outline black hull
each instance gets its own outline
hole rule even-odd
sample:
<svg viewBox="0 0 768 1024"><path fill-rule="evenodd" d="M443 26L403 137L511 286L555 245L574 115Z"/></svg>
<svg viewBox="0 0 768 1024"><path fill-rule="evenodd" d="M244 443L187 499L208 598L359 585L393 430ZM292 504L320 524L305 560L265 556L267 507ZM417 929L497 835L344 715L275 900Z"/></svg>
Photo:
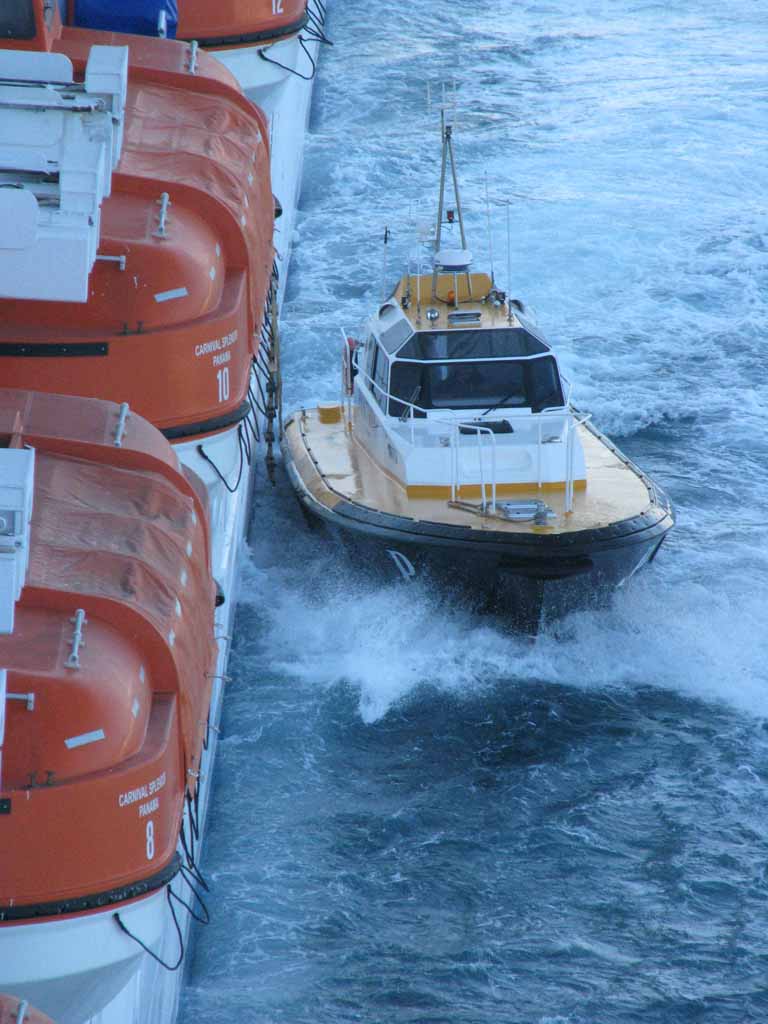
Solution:
<svg viewBox="0 0 768 1024"><path fill-rule="evenodd" d="M572 533L515 534L419 521L379 512L342 499L332 509L318 502L305 487L286 452L286 467L308 522L338 540L353 558L356 566L383 579L432 580L458 594L473 607L503 616L518 628L534 632L543 617L558 617L576 609L605 604L613 591L654 558L674 521L667 499L657 491L655 503L638 516L605 527Z"/></svg>

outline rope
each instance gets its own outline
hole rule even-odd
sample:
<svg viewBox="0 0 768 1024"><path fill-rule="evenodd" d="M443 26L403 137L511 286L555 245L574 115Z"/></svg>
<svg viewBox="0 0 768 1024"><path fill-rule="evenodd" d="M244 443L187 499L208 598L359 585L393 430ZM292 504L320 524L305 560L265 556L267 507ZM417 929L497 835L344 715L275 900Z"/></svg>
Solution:
<svg viewBox="0 0 768 1024"><path fill-rule="evenodd" d="M326 4L321 0L310 0L307 7L307 13L312 17L319 20L324 27L327 16ZM314 11L312 11L313 3L318 12L317 16Z"/></svg>
<svg viewBox="0 0 768 1024"><path fill-rule="evenodd" d="M124 924L118 911L114 913L113 917L121 931L134 941L162 967L170 972L175 972L180 967L183 960L185 951L181 929L171 899L171 887L170 882L166 888L166 896L178 938L180 950L177 962L173 965L168 964L151 949ZM174 898L178 899L174 894Z"/></svg>
<svg viewBox="0 0 768 1024"><path fill-rule="evenodd" d="M193 895L195 900L199 905L202 910L204 916L198 915L189 904L169 887L170 898L175 900L185 908L193 919L202 925L206 925L210 923L210 914L205 903L186 874L186 870L182 865L180 872Z"/></svg>
<svg viewBox="0 0 768 1024"><path fill-rule="evenodd" d="M191 867L195 864L194 855L194 846L195 840L194 835L194 831L190 826L190 839L188 843L183 819L180 831L180 840L188 866Z"/></svg>
<svg viewBox="0 0 768 1024"><path fill-rule="evenodd" d="M210 887L196 863L195 856L195 843L200 840L201 831L199 822L200 810L199 800L200 790L198 785L193 795L187 790L185 795L190 829L190 841L188 847L187 843L183 818L180 833L180 840L186 857L187 867L180 865L180 871L190 887L194 892L194 888L187 878L185 872L188 871L205 892L210 892ZM197 896L203 906L201 898Z"/></svg>
<svg viewBox="0 0 768 1024"><path fill-rule="evenodd" d="M236 482L234 486L230 485L214 462L204 451L202 444L197 444L197 451L204 460L209 463L229 493L233 494L238 490L242 477L244 466L244 460L242 446L240 444L240 463ZM241 434L240 427L237 434Z"/></svg>
<svg viewBox="0 0 768 1024"><path fill-rule="evenodd" d="M309 20L314 24L305 26L305 32L313 39L327 45L332 46L333 42L326 36L323 30L324 23L308 7L307 12Z"/></svg>
<svg viewBox="0 0 768 1024"><path fill-rule="evenodd" d="M263 49L258 50L259 56L264 60L279 67L284 70L295 75L299 78L305 81L312 81L316 72L316 64L306 45L304 37L299 35L298 40L309 60L312 68L311 74L307 75L302 74L298 71L266 55Z"/></svg>

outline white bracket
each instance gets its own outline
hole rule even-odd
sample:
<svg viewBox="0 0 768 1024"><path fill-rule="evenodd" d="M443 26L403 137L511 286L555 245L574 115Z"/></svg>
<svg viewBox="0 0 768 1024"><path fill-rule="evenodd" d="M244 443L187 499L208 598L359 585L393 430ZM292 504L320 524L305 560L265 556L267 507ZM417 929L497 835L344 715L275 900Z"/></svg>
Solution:
<svg viewBox="0 0 768 1024"><path fill-rule="evenodd" d="M13 633L15 606L21 594L28 568L30 548L30 527L34 489L35 451L30 448L1 448L0 456L0 634Z"/></svg>

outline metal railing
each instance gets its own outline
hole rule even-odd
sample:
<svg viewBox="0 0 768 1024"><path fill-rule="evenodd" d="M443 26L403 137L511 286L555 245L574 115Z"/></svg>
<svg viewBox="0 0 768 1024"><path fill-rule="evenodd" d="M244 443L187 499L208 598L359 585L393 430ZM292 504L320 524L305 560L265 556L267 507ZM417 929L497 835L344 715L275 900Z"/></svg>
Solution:
<svg viewBox="0 0 768 1024"><path fill-rule="evenodd" d="M490 487L491 491L490 508L491 515L496 513L496 489L497 485L496 462L496 441L494 431L489 427L477 424L456 422L451 424L451 499L454 503L460 497L461 483L461 464L459 439L464 434L474 430L477 442L478 466L478 472L480 484L481 506L483 512L488 510L487 490L483 455L485 447L484 437L487 435L490 439L491 460L490 473Z"/></svg>
<svg viewBox="0 0 768 1024"><path fill-rule="evenodd" d="M438 423L450 429L450 453L451 500L456 501L460 497L461 483L461 458L460 437L471 432L475 434L482 510L495 514L497 503L497 468L495 431L482 424L430 417L430 423ZM546 424L554 421L565 422L565 491L564 498L565 514L573 512L575 476L575 434L578 428L590 419L591 414L579 414L570 406L571 385L568 379L566 406L545 408L536 414L536 485L539 490L543 487L543 445L550 443L542 433ZM380 394L388 409L390 400L404 407L404 412L400 419L410 423L410 443L416 446L416 415L434 412L386 391L363 370L355 356L349 357L346 333L342 330L349 370L353 364L357 373L369 388ZM490 477L487 483L484 453L486 436L490 437ZM345 379L344 402L351 402L350 377Z"/></svg>

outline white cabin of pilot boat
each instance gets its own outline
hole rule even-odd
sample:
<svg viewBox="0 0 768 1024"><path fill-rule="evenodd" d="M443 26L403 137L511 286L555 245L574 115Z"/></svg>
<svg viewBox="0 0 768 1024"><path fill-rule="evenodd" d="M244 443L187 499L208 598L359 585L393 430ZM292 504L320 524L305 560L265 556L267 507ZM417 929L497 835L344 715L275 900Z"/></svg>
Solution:
<svg viewBox="0 0 768 1024"><path fill-rule="evenodd" d="M457 273L441 266L439 272L450 280L441 282L431 276L404 277L393 294L366 324L366 337L351 359L357 401L346 406L352 431L380 468L402 485L410 498L480 499L478 510L516 518L535 514L531 491L564 491L566 513L571 510L574 488L586 487L585 457L577 428L581 421L569 406L567 385L551 348L483 274ZM434 296L435 305L413 305L415 293ZM525 492L526 502L504 501L497 510L497 499Z"/></svg>

